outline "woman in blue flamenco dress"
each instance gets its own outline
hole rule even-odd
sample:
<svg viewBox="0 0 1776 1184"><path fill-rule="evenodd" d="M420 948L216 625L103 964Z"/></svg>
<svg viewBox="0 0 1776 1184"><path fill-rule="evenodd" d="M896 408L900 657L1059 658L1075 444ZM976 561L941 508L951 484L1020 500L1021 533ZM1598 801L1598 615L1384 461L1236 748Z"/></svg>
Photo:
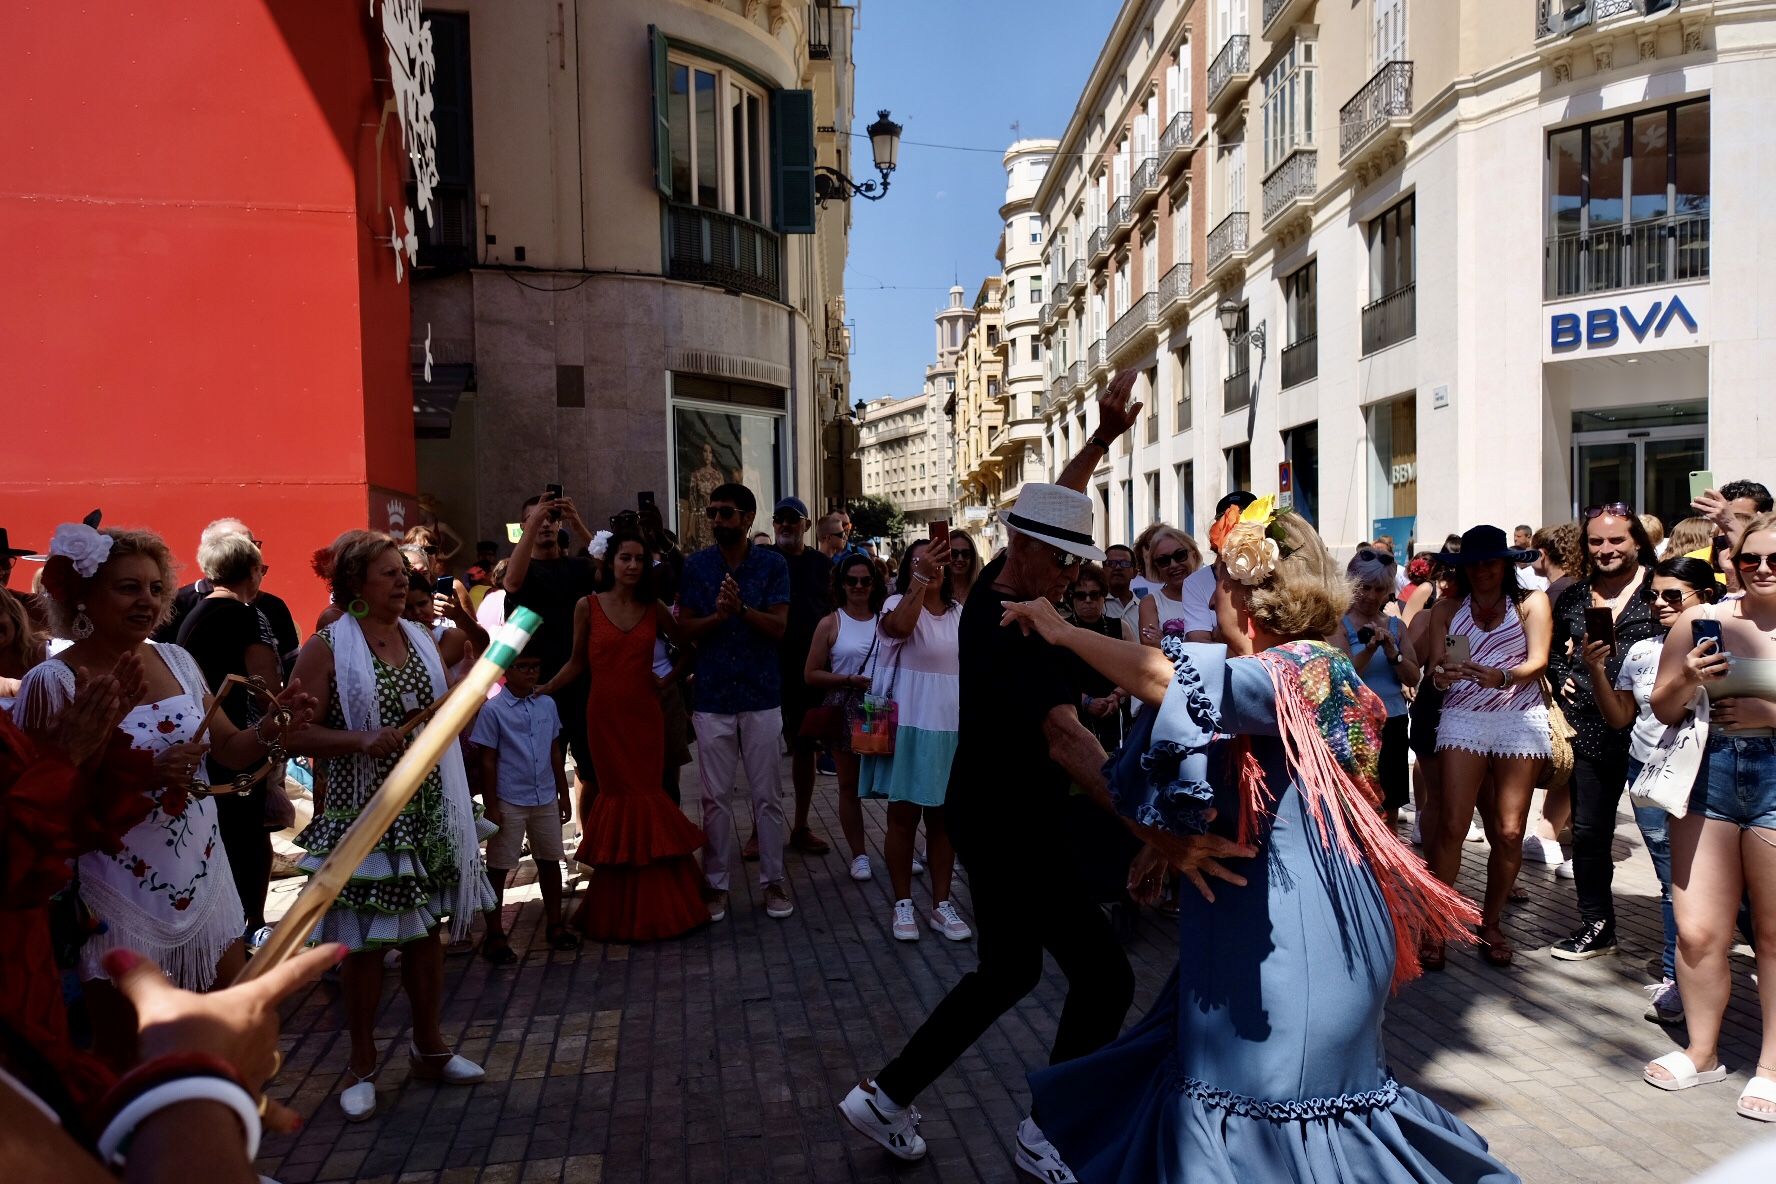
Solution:
<svg viewBox="0 0 1776 1184"><path fill-rule="evenodd" d="M1382 822L1376 774L1385 709L1340 652L1319 640L1339 626L1349 589L1312 526L1264 500L1223 526L1220 619L1253 638L1255 657L1228 658L1225 647L1168 640L1158 651L1071 627L1043 602L1010 606L1006 616L1069 650L1146 702L1160 704L1148 741L1134 735L1110 775L1118 807L1148 843L1130 874L1136 896L1156 894L1173 837L1213 830L1259 847L1256 858L1231 865L1244 883L1209 883L1188 871L1200 894L1182 893L1179 964L1151 1013L1112 1044L1094 1053L1031 1074L1035 1113L1044 1132L1083 1184L1501 1183L1518 1179L1464 1122L1390 1075L1380 1026L1389 990L1417 976L1419 939L1472 940L1473 905L1437 880Z"/></svg>

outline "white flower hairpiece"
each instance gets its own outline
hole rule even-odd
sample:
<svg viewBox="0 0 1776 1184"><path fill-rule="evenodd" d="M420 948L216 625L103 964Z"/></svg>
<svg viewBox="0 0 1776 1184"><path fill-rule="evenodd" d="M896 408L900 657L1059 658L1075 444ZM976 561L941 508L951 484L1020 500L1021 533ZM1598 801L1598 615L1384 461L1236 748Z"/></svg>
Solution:
<svg viewBox="0 0 1776 1184"><path fill-rule="evenodd" d="M63 523L55 529L48 551L49 556L61 556L69 558L76 572L83 578L91 578L108 557L113 547L113 538L83 523Z"/></svg>
<svg viewBox="0 0 1776 1184"><path fill-rule="evenodd" d="M590 555L595 559L602 560L607 552L609 542L613 536L613 532L609 530L599 530L595 534L588 549Z"/></svg>

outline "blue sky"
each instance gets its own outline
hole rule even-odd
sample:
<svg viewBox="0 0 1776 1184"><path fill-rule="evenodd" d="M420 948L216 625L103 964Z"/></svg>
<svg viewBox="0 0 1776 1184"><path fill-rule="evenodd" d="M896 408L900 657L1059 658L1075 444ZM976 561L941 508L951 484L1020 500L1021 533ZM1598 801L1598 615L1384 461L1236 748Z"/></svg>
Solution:
<svg viewBox="0 0 1776 1184"><path fill-rule="evenodd" d="M1120 4L1117 0L865 0L857 39L854 132L860 135L883 106L905 127L898 165L888 195L879 202L855 201L847 274L848 312L855 325L850 401L917 393L933 353L933 318L956 276L971 301L983 277L993 272L1005 178L999 154L1015 137L1060 137ZM873 177L867 140L854 140L855 179ZM991 150L955 151L919 146L919 141Z"/></svg>

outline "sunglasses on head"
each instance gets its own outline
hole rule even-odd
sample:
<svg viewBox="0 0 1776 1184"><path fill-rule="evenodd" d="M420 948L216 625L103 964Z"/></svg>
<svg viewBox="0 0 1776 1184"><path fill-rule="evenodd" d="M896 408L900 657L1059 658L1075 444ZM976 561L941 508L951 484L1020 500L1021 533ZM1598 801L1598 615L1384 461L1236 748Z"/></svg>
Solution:
<svg viewBox="0 0 1776 1184"><path fill-rule="evenodd" d="M262 539L255 538L250 539L257 548L263 549L265 545Z"/></svg>
<svg viewBox="0 0 1776 1184"><path fill-rule="evenodd" d="M720 506L713 505L706 507L705 513L708 520L713 521L724 521L732 519L739 515L738 508L731 506Z"/></svg>
<svg viewBox="0 0 1776 1184"><path fill-rule="evenodd" d="M1162 555L1154 554L1152 561L1156 567L1167 567L1188 562L1188 553L1180 549Z"/></svg>
<svg viewBox="0 0 1776 1184"><path fill-rule="evenodd" d="M1357 557L1364 562L1374 562L1378 560L1390 564L1395 563L1395 556L1388 551L1365 547L1358 550Z"/></svg>
<svg viewBox="0 0 1776 1184"><path fill-rule="evenodd" d="M1627 518L1631 518L1635 515L1632 509L1627 503L1616 501L1584 507L1582 514L1583 519L1587 521L1606 515Z"/></svg>
<svg viewBox="0 0 1776 1184"><path fill-rule="evenodd" d="M1776 574L1776 554L1762 554L1747 552L1740 552L1734 556L1733 562L1736 570L1742 574L1749 574L1754 573L1768 566L1769 570Z"/></svg>

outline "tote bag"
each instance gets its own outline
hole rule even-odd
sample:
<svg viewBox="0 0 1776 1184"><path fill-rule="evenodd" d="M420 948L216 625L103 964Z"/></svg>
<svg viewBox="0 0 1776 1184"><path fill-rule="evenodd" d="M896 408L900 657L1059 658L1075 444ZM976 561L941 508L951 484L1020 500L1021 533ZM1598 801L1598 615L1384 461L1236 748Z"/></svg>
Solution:
<svg viewBox="0 0 1776 1184"><path fill-rule="evenodd" d="M1631 800L1636 807L1655 806L1678 818L1686 816L1690 796L1703 762L1708 741L1710 711L1706 691L1699 688L1691 702L1689 716L1681 723L1667 727L1659 743L1630 788Z"/></svg>
<svg viewBox="0 0 1776 1184"><path fill-rule="evenodd" d="M852 751L859 755L891 755L894 750L895 733L898 725L898 705L893 697L897 684L903 650L898 648L886 693L882 695L865 694L851 716L850 736ZM865 669L878 652L879 631L865 659Z"/></svg>

